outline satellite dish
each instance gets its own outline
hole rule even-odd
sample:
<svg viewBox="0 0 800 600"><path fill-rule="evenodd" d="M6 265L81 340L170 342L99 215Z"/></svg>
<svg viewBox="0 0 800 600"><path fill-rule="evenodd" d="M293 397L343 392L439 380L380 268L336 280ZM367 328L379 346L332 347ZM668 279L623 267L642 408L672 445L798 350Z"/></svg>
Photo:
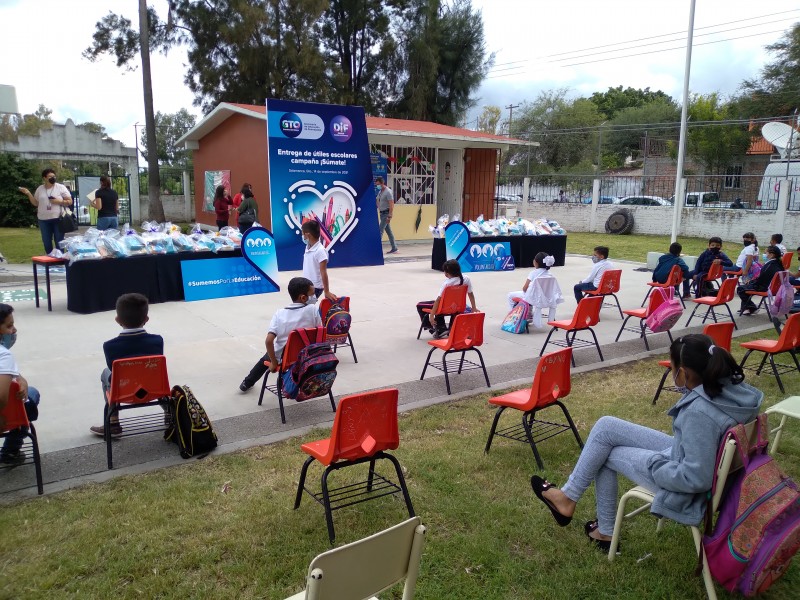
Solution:
<svg viewBox="0 0 800 600"><path fill-rule="evenodd" d="M800 133L789 125L779 122L768 122L762 126L762 137L775 146L779 154L784 158L788 157L788 149L790 145L796 150L800 145Z"/></svg>

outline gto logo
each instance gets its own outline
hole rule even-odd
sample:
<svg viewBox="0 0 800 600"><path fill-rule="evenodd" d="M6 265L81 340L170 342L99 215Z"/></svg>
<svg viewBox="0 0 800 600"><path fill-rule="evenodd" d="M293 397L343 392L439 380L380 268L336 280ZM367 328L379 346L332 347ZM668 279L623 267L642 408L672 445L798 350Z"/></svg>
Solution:
<svg viewBox="0 0 800 600"><path fill-rule="evenodd" d="M302 121L295 113L285 113L280 120L280 130L286 137L294 138L301 134L303 128Z"/></svg>

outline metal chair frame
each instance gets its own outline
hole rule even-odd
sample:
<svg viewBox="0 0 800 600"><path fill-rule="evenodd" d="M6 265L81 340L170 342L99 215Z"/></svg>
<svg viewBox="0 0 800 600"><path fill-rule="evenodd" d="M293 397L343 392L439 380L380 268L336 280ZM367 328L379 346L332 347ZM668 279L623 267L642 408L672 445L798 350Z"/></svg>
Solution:
<svg viewBox="0 0 800 600"><path fill-rule="evenodd" d="M25 465L34 464L38 495L43 495L43 481L41 465L41 457L38 442L38 437L34 425L28 420L23 401L18 398L19 385L17 381L12 380L9 388L8 403L3 411L5 414L14 413L13 423L9 421L10 427L0 433L0 439L3 439L20 427L27 427L27 432L22 436L30 441L24 441L20 451L29 451L30 455L26 452L26 460L17 464L0 464L0 471L7 471Z"/></svg>

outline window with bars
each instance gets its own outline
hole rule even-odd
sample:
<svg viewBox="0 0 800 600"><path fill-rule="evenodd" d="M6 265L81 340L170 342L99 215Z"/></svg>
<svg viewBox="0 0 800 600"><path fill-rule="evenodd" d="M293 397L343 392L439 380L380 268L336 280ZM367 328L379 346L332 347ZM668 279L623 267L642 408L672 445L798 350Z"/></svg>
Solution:
<svg viewBox="0 0 800 600"><path fill-rule="evenodd" d="M727 189L740 189L741 187L742 165L732 165L726 168L724 187Z"/></svg>
<svg viewBox="0 0 800 600"><path fill-rule="evenodd" d="M391 188L396 202L402 204L435 204L434 192L436 173L435 159L436 155L435 148L425 147L405 147L386 145L371 145L371 152L379 154L388 160L388 184Z"/></svg>

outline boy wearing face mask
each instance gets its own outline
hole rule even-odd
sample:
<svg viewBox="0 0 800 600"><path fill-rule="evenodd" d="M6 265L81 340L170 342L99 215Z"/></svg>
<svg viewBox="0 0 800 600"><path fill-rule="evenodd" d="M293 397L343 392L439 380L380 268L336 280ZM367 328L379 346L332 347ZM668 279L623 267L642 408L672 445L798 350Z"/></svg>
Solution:
<svg viewBox="0 0 800 600"><path fill-rule="evenodd" d="M716 236L710 238L708 242L708 248L700 254L695 264L695 268L689 272L683 284L683 298L690 298L690 288L693 281L696 287L696 297L700 297L704 295L700 285L702 278L710 271L712 264L721 264L725 267L733 267L733 262L722 250L722 242L721 238Z"/></svg>
<svg viewBox="0 0 800 600"><path fill-rule="evenodd" d="M317 299L323 295L333 302L338 300L337 296L330 292L327 268L328 260L328 254L320 239L321 234L320 225L315 219L302 223L302 229L303 240L306 245L303 261L303 275L313 283L315 290L315 295Z"/></svg>
<svg viewBox="0 0 800 600"><path fill-rule="evenodd" d="M0 303L0 409L4 408L9 401L8 392L12 380L16 380L19 385L19 397L24 400L24 405L29 421L37 420L40 394L35 388L29 387L25 378L20 375L18 367L10 350L16 341L17 331L14 324L13 309L10 305ZM0 451L0 463L10 465L17 465L23 463L27 457L21 449L27 429L20 428L9 432ZM0 415L0 430L6 425Z"/></svg>
<svg viewBox="0 0 800 600"><path fill-rule="evenodd" d="M613 263L608 260L609 248L604 246L598 246L594 248L592 259L593 267L589 275L579 283L574 286L574 293L577 304L582 299L584 291L592 291L596 290L605 271L614 268Z"/></svg>
<svg viewBox="0 0 800 600"><path fill-rule="evenodd" d="M37 208L37 216L45 254L49 254L62 241L64 236L58 226L58 222L63 207L71 207L73 203L71 194L65 186L56 182L55 170L47 168L42 171L43 184L38 187L33 194L26 188L20 186L19 191L26 195L30 203Z"/></svg>
<svg viewBox="0 0 800 600"><path fill-rule="evenodd" d="M242 392L246 392L251 388L263 377L267 370L273 373L278 371L280 364L280 357L288 339L290 332L296 329L322 327L322 319L314 303L315 296L314 285L310 280L304 277L296 277L291 279L288 285L288 291L293 303L277 311L272 318L265 341L267 353L261 357L238 387Z"/></svg>

